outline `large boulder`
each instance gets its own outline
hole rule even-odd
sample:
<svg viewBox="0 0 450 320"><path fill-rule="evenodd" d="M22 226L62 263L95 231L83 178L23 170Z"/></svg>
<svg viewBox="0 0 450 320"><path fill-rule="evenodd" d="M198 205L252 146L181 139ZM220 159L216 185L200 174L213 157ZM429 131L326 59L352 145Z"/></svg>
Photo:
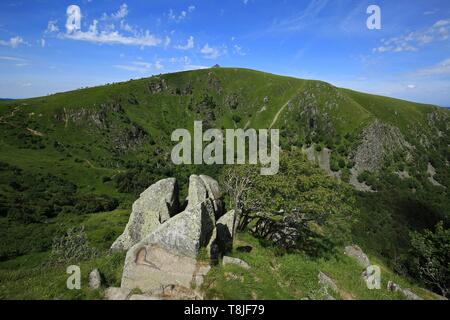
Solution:
<svg viewBox="0 0 450 320"><path fill-rule="evenodd" d="M179 205L178 194L178 186L175 178L170 178L159 181L151 186L141 194L139 199L133 204L132 211L130 218L124 232L113 244L111 248L112 251L126 251L143 239L162 224L178 212Z"/></svg>
<svg viewBox="0 0 450 320"><path fill-rule="evenodd" d="M205 175L191 175L189 181L189 185L188 204L187 209L192 208L208 199L212 200L214 207L216 218L219 218L223 213L223 207L222 194L220 191L219 185L217 181L210 177Z"/></svg>
<svg viewBox="0 0 450 320"><path fill-rule="evenodd" d="M215 221L214 210L212 201L208 199L192 208L188 209L172 218L168 221L157 228L138 244L141 246L155 244L160 246L165 249L174 253L191 257L196 257L201 247L206 247L213 232Z"/></svg>
<svg viewBox="0 0 450 320"><path fill-rule="evenodd" d="M213 202L209 199L177 215L158 227L148 236L129 250L126 257L121 286L128 289L138 288L144 292L155 290L162 286L177 285L188 288L196 281L196 274L203 270L196 259L201 248L207 245L212 234L215 222Z"/></svg>

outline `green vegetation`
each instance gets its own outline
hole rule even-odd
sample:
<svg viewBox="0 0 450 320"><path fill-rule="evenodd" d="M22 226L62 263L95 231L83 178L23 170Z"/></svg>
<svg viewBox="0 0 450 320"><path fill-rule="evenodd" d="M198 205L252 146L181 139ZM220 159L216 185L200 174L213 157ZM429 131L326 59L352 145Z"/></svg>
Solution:
<svg viewBox="0 0 450 320"><path fill-rule="evenodd" d="M191 130L194 120L203 120L204 128L279 128L281 133L282 167L279 175L271 178L256 176L244 166L237 169L238 175L251 173L252 191L242 204L230 197L230 203L243 212L241 241L252 244L254 251L248 256L234 252L256 267L250 273L218 267L212 271L209 295L228 298L303 298L318 295L317 273L319 269L334 277L353 298L396 298L384 291L368 292L355 276L357 267L339 252L343 243L357 243L397 282L408 287L411 280L436 291L440 288L408 261L432 261L443 246L428 233L437 225L448 231L450 224L450 134L448 129L450 110L337 88L325 83L279 76L246 69L214 68L157 76L25 100L0 101L0 298L99 298L102 292L68 292L65 288L65 267L52 263L51 250L55 239L66 239L68 231L84 226L84 241L97 251L95 257L87 257L82 264L84 282L90 269L97 267L104 273L107 285L118 285L123 256L107 255L108 248L125 226L132 203L143 190L160 179L171 176L176 177L183 188L180 195L186 197L189 174L204 173L216 178L227 175L221 166L174 166L170 160L171 134L177 127ZM358 172L358 180L377 192L357 192L347 184L352 178L352 171L359 166L353 155L363 142L362 132L374 119L397 129L408 147L382 155L382 170ZM299 150L311 146L316 155L331 149L329 169L342 180L327 177L322 170L307 162ZM295 228L295 246L277 241L285 228ZM425 241L434 250L430 257L420 244ZM448 270L448 260L443 260L435 268ZM238 280L227 279L227 272L239 275ZM254 217L256 208L263 216ZM430 164L436 173L430 173Z"/></svg>

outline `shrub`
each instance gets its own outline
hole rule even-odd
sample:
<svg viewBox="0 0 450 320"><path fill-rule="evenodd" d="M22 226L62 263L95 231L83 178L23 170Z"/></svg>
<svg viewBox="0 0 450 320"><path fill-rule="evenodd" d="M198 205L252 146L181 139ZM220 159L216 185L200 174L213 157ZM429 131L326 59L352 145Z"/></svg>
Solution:
<svg viewBox="0 0 450 320"><path fill-rule="evenodd" d="M445 228L443 222L436 224L435 231L426 230L421 233L417 232L411 232L411 245L412 247L411 254L413 258L413 267L415 272L419 277L423 281L433 289L438 289L444 297L449 297L450 283L450 229Z"/></svg>
<svg viewBox="0 0 450 320"><path fill-rule="evenodd" d="M83 226L69 229L64 235L60 236L56 236L53 240L51 255L51 261L57 263L78 262L86 260L93 258L98 255L97 250L90 246L88 239Z"/></svg>

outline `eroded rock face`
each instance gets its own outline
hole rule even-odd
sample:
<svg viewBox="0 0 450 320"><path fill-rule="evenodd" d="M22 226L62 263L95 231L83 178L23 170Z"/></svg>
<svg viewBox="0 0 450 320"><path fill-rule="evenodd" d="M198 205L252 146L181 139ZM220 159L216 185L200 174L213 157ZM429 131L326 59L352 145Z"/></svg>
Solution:
<svg viewBox="0 0 450 320"><path fill-rule="evenodd" d="M151 245L147 246L134 246L127 254L122 278L121 287L125 289L139 289L144 292L154 291L164 286L175 284L188 288L190 287L195 273L197 269L197 262L195 258L176 254L168 251L164 248L157 245Z"/></svg>
<svg viewBox="0 0 450 320"><path fill-rule="evenodd" d="M113 244L110 250L117 251L123 251L127 250L147 236L159 226L177 213L179 206L177 181L173 178L169 178L160 181L151 186L141 194L139 199L133 205L129 221L124 232Z"/></svg>
<svg viewBox="0 0 450 320"><path fill-rule="evenodd" d="M385 157L392 154L396 151L402 151L406 152L408 158L411 156L409 151L413 148L406 140L398 128L386 124L380 121L376 120L366 127L361 134L362 142L355 151L353 157L355 163L355 167L358 173L362 172L366 170L372 172L382 168Z"/></svg>

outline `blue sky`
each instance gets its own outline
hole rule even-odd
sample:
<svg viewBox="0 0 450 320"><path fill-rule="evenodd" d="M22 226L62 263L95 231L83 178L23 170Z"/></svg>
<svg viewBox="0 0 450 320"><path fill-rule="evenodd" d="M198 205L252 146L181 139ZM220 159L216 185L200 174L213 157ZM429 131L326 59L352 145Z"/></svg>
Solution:
<svg viewBox="0 0 450 320"><path fill-rule="evenodd" d="M2 0L0 4L0 97L15 98L38 96L89 86L145 77L155 74L208 67L217 63L223 66L250 68L285 75L326 81L338 86L417 101L450 106L450 0L390 1L366 0L188 0L80 0L76 1L54 0ZM381 30L369 30L366 25L368 5L377 4L381 10Z"/></svg>

